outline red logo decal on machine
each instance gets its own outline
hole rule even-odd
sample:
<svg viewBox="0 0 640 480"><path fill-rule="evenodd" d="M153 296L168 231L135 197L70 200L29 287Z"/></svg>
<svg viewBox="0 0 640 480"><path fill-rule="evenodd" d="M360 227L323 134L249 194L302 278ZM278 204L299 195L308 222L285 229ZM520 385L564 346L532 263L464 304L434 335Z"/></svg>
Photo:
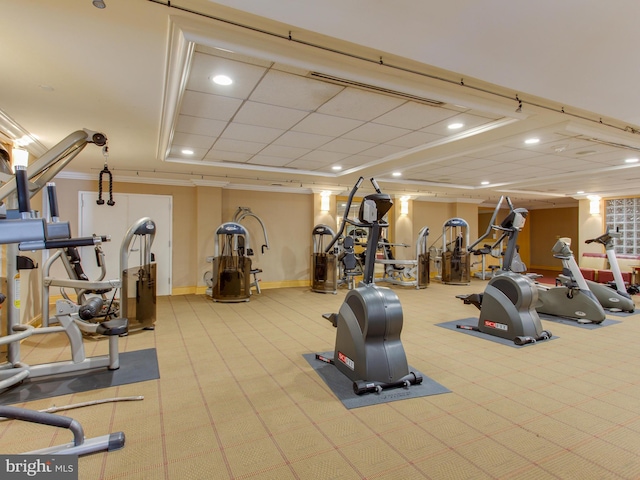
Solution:
<svg viewBox="0 0 640 480"><path fill-rule="evenodd" d="M352 370L356 369L355 368L355 365L353 361L348 357L342 353L343 352L338 351L338 360Z"/></svg>
<svg viewBox="0 0 640 480"><path fill-rule="evenodd" d="M489 328L492 328L501 330L508 331L508 325L488 320L484 320L484 325Z"/></svg>

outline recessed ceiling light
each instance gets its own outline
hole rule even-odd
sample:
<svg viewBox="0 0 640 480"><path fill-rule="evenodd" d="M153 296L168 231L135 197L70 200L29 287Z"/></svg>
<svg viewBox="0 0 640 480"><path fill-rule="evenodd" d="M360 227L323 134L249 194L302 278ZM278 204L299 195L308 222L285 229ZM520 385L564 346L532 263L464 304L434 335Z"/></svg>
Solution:
<svg viewBox="0 0 640 480"><path fill-rule="evenodd" d="M629 159L625 159L625 163L636 163L640 160L637 158L627 158Z"/></svg>
<svg viewBox="0 0 640 480"><path fill-rule="evenodd" d="M525 140L525 144L532 145L532 144L536 144L540 142L540 139L538 138L530 138Z"/></svg>
<svg viewBox="0 0 640 480"><path fill-rule="evenodd" d="M185 149L181 150L181 153L187 155L193 155L194 153L194 151L190 149Z"/></svg>
<svg viewBox="0 0 640 480"><path fill-rule="evenodd" d="M481 185L488 185L491 183L488 181L483 181L482 180Z"/></svg>
<svg viewBox="0 0 640 480"><path fill-rule="evenodd" d="M575 193L579 194L583 194L586 192L582 191L578 191Z"/></svg>
<svg viewBox="0 0 640 480"><path fill-rule="evenodd" d="M462 123L452 123L448 125L448 129L449 129L453 130L462 128L465 125Z"/></svg>
<svg viewBox="0 0 640 480"><path fill-rule="evenodd" d="M230 85L233 83L232 79L229 77L225 75L217 75L212 78L213 82L219 85L225 86Z"/></svg>
<svg viewBox="0 0 640 480"><path fill-rule="evenodd" d="M397 177L401 176L403 174L400 172L394 172L393 171L392 176Z"/></svg>
<svg viewBox="0 0 640 480"><path fill-rule="evenodd" d="M334 165L336 166L332 166L332 170L337 171L343 170L342 169L342 167L338 165Z"/></svg>

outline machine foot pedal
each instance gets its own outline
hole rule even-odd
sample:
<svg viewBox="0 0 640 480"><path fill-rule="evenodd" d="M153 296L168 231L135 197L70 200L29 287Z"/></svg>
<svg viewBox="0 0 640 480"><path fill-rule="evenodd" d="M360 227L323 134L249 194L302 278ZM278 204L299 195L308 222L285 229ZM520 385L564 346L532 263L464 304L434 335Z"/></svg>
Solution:
<svg viewBox="0 0 640 480"><path fill-rule="evenodd" d="M324 318L330 321L334 327L337 327L337 322L338 314L334 313L333 313L322 314L323 318Z"/></svg>

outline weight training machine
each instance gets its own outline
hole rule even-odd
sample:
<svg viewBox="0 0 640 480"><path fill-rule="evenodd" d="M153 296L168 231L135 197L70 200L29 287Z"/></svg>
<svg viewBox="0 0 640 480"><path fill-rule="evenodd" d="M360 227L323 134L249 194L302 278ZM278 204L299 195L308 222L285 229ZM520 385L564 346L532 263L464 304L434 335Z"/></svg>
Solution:
<svg viewBox="0 0 640 480"><path fill-rule="evenodd" d="M326 237L333 238L336 234L328 225L320 224L314 227L312 233L313 246L312 263L312 291L320 293L337 293L337 265L336 248L328 252L325 251L324 242Z"/></svg>
<svg viewBox="0 0 640 480"><path fill-rule="evenodd" d="M469 243L469 225L464 219L455 217L446 221L443 226L442 241L441 279L443 284L469 285L470 281L470 253L466 250Z"/></svg>
<svg viewBox="0 0 640 480"><path fill-rule="evenodd" d="M332 364L353 382L354 392L358 395L371 392L380 392L385 388L406 387L422 383L422 376L410 371L400 336L403 323L402 307L397 296L391 289L379 286L374 283L375 256L380 236L380 229L389 225L382 220L393 204L390 196L382 193L375 180L370 179L376 193L365 196L360 206L357 220L348 219L348 214L353 197L364 180L361 176L350 193L340 230L333 238L325 251L329 251L338 240L347 223L356 227L370 229L367 241L363 280L358 287L348 292L338 313L323 315L337 328L334 354L333 358L328 358L320 354L316 354L316 359Z"/></svg>
<svg viewBox="0 0 640 480"><path fill-rule="evenodd" d="M212 270L205 275L205 281L209 286L206 293L216 302L249 302L251 294L251 261L250 256L254 254L250 246L250 236L246 228L236 222L226 222L219 226L215 233L214 242L214 256L206 258L208 262L212 263Z"/></svg>
<svg viewBox="0 0 640 480"><path fill-rule="evenodd" d="M406 286L411 286L417 289L426 288L430 281L430 263L429 250L427 245L427 241L429 233L429 228L425 226L420 231L417 237L416 242L415 259L403 260L395 259L391 247L394 246L400 246L407 247L407 245L401 244L390 244L383 238L380 244L384 254L384 259L376 259L375 263L384 265L384 273L382 278L376 280L378 283L385 282L395 285Z"/></svg>
<svg viewBox="0 0 640 480"><path fill-rule="evenodd" d="M262 230L264 239L264 243L261 247L261 252L264 256L265 250L270 250L266 227L260 217L253 213L249 207L245 207L239 206L235 213L232 222L240 224L246 217L253 218L258 222ZM250 272L253 279L250 286L256 288L256 293L261 294L260 279L256 276L264 271L260 268L256 268L252 265Z"/></svg>
<svg viewBox="0 0 640 480"><path fill-rule="evenodd" d="M102 270L97 280L90 280L84 272L77 247L64 247L56 249L43 264L42 271L43 294L42 299L43 326L47 326L56 319L48 316L50 301L50 288L58 287L64 299L71 300L81 305L92 299L100 298L102 307L92 315L93 321L103 321L120 317L129 318L129 332L142 329L151 330L155 329L156 313L156 265L152 259L151 246L155 236L155 223L148 217L144 217L132 223L125 235L120 248L120 278L105 280L106 264L101 246L102 242L110 241L110 236L92 236L93 242L81 246L93 245L97 263ZM55 278L50 275L51 268L57 260L61 261L68 275L68 279ZM129 254L135 250L139 251L139 261L137 266L128 267ZM50 194L50 209L53 219L57 218L57 204L51 201ZM71 299L66 289L75 291L75 299ZM49 192L56 187L50 184L47 188ZM120 298L115 297L120 288ZM138 248L131 248L138 241Z"/></svg>
<svg viewBox="0 0 640 480"><path fill-rule="evenodd" d="M97 324L86 323L83 319L83 307L62 299L56 307L60 326L35 328L30 325L21 324L10 317L7 326L7 334L0 338L0 345L7 345L7 362L0 367L0 389L6 389L28 378L106 367L112 370L119 368L118 347L118 336L127 332L128 321L125 317ZM16 243L21 250L71 247L86 243L87 239L70 239L68 223L47 224L43 219L34 217L29 204L27 172L23 167L17 167L13 186L18 196L18 212L7 211L3 204L0 214L0 244ZM124 432L117 432L86 440L81 425L71 418L39 412L23 408L8 406L0 406L0 416L13 419L70 429L74 437L73 442L27 453L32 455L55 454L68 454L81 455L105 450L110 451L122 448L125 442ZM21 341L33 335L60 333L66 334L71 348L72 360L30 366L21 362L19 354ZM101 357L85 357L81 330L86 330L109 337L109 354Z"/></svg>

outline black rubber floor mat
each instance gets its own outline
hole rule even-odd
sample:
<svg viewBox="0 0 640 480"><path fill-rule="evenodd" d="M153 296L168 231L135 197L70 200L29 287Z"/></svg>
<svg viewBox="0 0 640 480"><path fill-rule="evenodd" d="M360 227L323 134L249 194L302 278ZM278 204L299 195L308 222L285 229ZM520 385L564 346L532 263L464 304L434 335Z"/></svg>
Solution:
<svg viewBox="0 0 640 480"><path fill-rule="evenodd" d="M54 375L25 380L20 384L14 386L0 394L0 404L5 405L30 401L46 398L81 392L156 379L160 378L156 350L153 348L130 352L120 353L119 357L120 363L120 369L111 371L106 368L76 372L60 375Z"/></svg>
<svg viewBox="0 0 640 480"><path fill-rule="evenodd" d="M451 393L448 389L409 366L410 371L423 376L422 384L413 385L408 388L397 388L384 390L380 393L371 393L360 395L355 394L353 390L353 382L344 375L333 365L316 359L316 353L302 355L347 409L355 408L401 400L445 393ZM332 358L335 352L318 352L321 356Z"/></svg>

